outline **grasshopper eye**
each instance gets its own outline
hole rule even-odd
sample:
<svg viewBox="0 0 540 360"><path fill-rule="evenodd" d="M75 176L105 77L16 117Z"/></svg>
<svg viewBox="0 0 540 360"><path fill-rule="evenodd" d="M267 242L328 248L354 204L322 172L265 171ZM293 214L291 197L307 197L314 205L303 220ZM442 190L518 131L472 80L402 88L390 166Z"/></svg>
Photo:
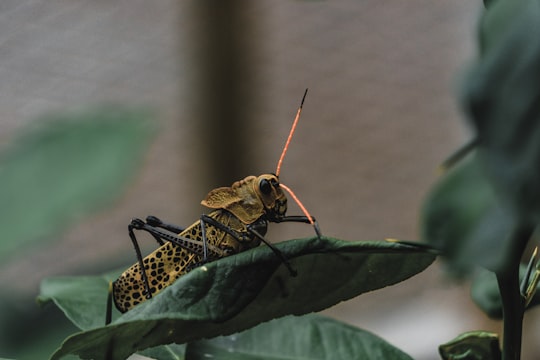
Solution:
<svg viewBox="0 0 540 360"><path fill-rule="evenodd" d="M269 180L262 178L259 184L259 188L262 194L263 194L267 195L271 193L272 189L272 187L269 181L267 181Z"/></svg>

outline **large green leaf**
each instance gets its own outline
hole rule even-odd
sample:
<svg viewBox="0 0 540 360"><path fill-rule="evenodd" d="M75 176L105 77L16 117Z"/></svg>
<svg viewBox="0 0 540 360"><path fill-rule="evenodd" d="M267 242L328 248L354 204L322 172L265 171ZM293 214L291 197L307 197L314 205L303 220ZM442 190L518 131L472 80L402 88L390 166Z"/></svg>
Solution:
<svg viewBox="0 0 540 360"><path fill-rule="evenodd" d="M36 125L15 138L11 144L5 148L0 156L0 206L0 259L5 259L20 247L26 244L47 239L73 221L102 206L107 205L121 193L122 187L131 176L153 131L147 111L129 110L113 106L94 110L49 116L38 121Z"/></svg>
<svg viewBox="0 0 540 360"><path fill-rule="evenodd" d="M307 315L299 317L290 316L264 323L246 331L234 335L195 342L188 344L186 352L186 360L201 360L211 358L226 360L264 360L268 359L283 360L347 360L351 359L390 360L412 360L412 358L375 335L364 330L327 318L315 315Z"/></svg>
<svg viewBox="0 0 540 360"><path fill-rule="evenodd" d="M60 359L64 354L75 353L83 358L104 359L109 351L110 359L123 359L133 352L162 344L191 342L198 339L230 334L252 327L262 322L290 314L299 315L321 310L340 302L364 293L400 282L423 270L433 262L435 256L424 249L390 242L351 242L328 238L309 238L283 242L276 245L291 262L292 266L298 271L298 276L293 277L269 248L263 246L207 264L183 276L153 299L139 305L120 317L109 326L92 329L69 337L54 355L52 359ZM94 316L98 323L102 321L105 306L103 302L77 309L64 297L62 301L55 301L67 313L81 311ZM99 280L96 287L71 281L65 286L73 286L76 297L95 296L86 293L98 291L105 300L106 282ZM46 291L49 299L55 298L51 291Z"/></svg>
<svg viewBox="0 0 540 360"><path fill-rule="evenodd" d="M479 143L479 159L483 164L490 180L494 184L498 195L524 224L537 224L540 220L540 129L540 60L540 4L538 0L498 0L487 9L482 19L480 30L481 48L481 55L467 75L462 98L465 107L477 132Z"/></svg>
<svg viewBox="0 0 540 360"><path fill-rule="evenodd" d="M422 238L447 255L453 270L459 273L467 271L474 265L481 265L495 271L505 265L512 243L512 235L517 225L512 213L498 198L491 184L484 174L481 163L473 156L453 168L433 189L426 200L422 214Z"/></svg>

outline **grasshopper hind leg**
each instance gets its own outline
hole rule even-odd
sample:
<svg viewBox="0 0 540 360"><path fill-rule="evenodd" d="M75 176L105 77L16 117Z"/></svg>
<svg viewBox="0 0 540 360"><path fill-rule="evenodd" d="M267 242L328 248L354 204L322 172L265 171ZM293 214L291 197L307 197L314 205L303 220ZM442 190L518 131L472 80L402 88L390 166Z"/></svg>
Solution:
<svg viewBox="0 0 540 360"><path fill-rule="evenodd" d="M146 217L146 223L151 226L164 229L170 231L174 233L179 233L183 232L186 228L173 224L164 222L160 219L154 216L150 215Z"/></svg>
<svg viewBox="0 0 540 360"><path fill-rule="evenodd" d="M136 237L133 230L140 228L140 223L144 223L139 219L133 219L128 226L128 232L136 253L137 261L138 261L146 293L146 298L148 299L152 298L151 288L149 282L148 276L145 270L143 259L139 245ZM155 235L154 238L158 239ZM161 238L160 240L157 242L161 242Z"/></svg>
<svg viewBox="0 0 540 360"><path fill-rule="evenodd" d="M225 232L234 237L237 241L241 241L240 239L240 235L233 230L228 226L205 214L200 216L201 233L202 243L204 252L203 255L203 260L199 262L191 264L186 268L188 272L209 262L216 259L209 257L208 249L207 228L206 230L207 224L211 225ZM220 248L223 253L220 257L230 255L235 252L231 249Z"/></svg>
<svg viewBox="0 0 540 360"><path fill-rule="evenodd" d="M185 228L174 224L164 222L160 219L153 215L149 215L146 219L146 224L151 226L155 228L159 228L164 229L173 233L179 234L185 230ZM161 237L151 232L150 233L158 243L161 247L165 243Z"/></svg>

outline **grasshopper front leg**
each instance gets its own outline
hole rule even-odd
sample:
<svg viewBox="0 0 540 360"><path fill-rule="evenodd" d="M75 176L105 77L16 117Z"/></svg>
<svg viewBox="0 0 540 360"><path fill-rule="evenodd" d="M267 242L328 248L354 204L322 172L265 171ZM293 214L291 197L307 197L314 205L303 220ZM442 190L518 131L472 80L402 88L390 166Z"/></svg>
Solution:
<svg viewBox="0 0 540 360"><path fill-rule="evenodd" d="M285 216L273 219L272 220L272 221L277 223L284 222L297 222L310 224L312 223L316 234L319 239L321 239L322 235L318 223L314 217L311 217L311 221L307 216L297 215L294 215L290 216Z"/></svg>

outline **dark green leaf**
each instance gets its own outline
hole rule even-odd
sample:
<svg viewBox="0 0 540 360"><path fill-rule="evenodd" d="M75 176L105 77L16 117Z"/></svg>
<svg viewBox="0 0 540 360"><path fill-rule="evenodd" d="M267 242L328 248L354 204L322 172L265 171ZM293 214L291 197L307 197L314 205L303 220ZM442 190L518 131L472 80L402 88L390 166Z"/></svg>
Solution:
<svg viewBox="0 0 540 360"><path fill-rule="evenodd" d="M19 246L49 238L73 221L98 208L111 203L121 192L121 188L131 176L153 131L148 120L148 112L130 111L115 107L110 107L97 110L48 117L40 120L39 124L20 135L0 155L0 203L10 205L0 207L0 227L2 231L0 242L0 259L8 258Z"/></svg>
<svg viewBox="0 0 540 360"><path fill-rule="evenodd" d="M185 358L186 344L169 344L143 350L139 354L155 359L164 360L184 360Z"/></svg>
<svg viewBox="0 0 540 360"><path fill-rule="evenodd" d="M492 5L495 1L496 0L483 0L484 5L486 8Z"/></svg>
<svg viewBox="0 0 540 360"><path fill-rule="evenodd" d="M445 344L439 346L439 352L442 359L447 360L501 360L501 355L498 334L482 331L472 331L460 335L455 339Z"/></svg>
<svg viewBox="0 0 540 360"><path fill-rule="evenodd" d="M101 276L68 276L49 278L42 280L40 287L40 295L36 301L42 305L52 301L56 304L75 325L81 329L86 330L103 326L105 319L109 282L115 279L121 272L117 271Z"/></svg>
<svg viewBox="0 0 540 360"><path fill-rule="evenodd" d="M481 51L480 55L486 55L486 53L500 45L504 40L506 35L519 14L523 7L524 3L523 1L503 0L485 0L484 4L487 9L483 14L479 26L480 47Z"/></svg>
<svg viewBox="0 0 540 360"><path fill-rule="evenodd" d="M434 188L425 202L422 214L422 238L440 250L449 257L451 268L459 273L468 271L473 265L480 265L493 270L501 268L506 263L509 250L512 245L512 235L517 225L511 213L498 199L491 184L484 175L477 158L473 156L453 168Z"/></svg>
<svg viewBox="0 0 540 360"><path fill-rule="evenodd" d="M482 270L474 278L471 288L471 296L474 302L490 317L496 319L502 319L502 303L499 288L495 274L486 270ZM540 304L540 294L539 290L540 286L538 284L537 289L528 306L527 309L536 306ZM522 265L520 269L520 276L522 280L526 272L526 266Z"/></svg>
<svg viewBox="0 0 540 360"><path fill-rule="evenodd" d="M464 89L463 102L476 129L479 142L479 159L482 163L501 200L507 204L510 211L525 224L540 222L540 131L540 36L540 7L537 0L499 0L489 7L482 20L480 36L482 40L482 51L479 60L467 75Z"/></svg>
<svg viewBox="0 0 540 360"><path fill-rule="evenodd" d="M471 296L474 302L490 317L496 319L502 319L502 304L497 281L496 276L492 271L482 270L474 277L471 287Z"/></svg>
<svg viewBox="0 0 540 360"><path fill-rule="evenodd" d="M107 351L111 351L111 359L121 359L136 351L161 344L190 342L198 339L230 334L252 327L262 322L290 314L299 315L321 310L340 302L364 293L400 282L423 270L433 262L435 256L424 249L388 242L350 242L327 238L321 239L312 238L282 242L276 245L291 262L292 266L298 271L298 276L292 277L272 251L264 246L216 261L194 270L179 279L153 299L139 305L108 326L77 334L67 339L53 358L58 359L64 354L75 353L84 358L103 359ZM79 296L85 296L82 291L103 291L103 285L95 288L80 288ZM103 309L103 303L96 307Z"/></svg>
<svg viewBox="0 0 540 360"><path fill-rule="evenodd" d="M246 331L233 335L195 342L188 344L186 352L186 360L199 360L211 358L226 360L264 360L268 359L283 360L347 360L351 359L390 360L412 360L412 358L375 335L368 332L331 319L315 315L307 315L299 317L290 316L264 323Z"/></svg>

